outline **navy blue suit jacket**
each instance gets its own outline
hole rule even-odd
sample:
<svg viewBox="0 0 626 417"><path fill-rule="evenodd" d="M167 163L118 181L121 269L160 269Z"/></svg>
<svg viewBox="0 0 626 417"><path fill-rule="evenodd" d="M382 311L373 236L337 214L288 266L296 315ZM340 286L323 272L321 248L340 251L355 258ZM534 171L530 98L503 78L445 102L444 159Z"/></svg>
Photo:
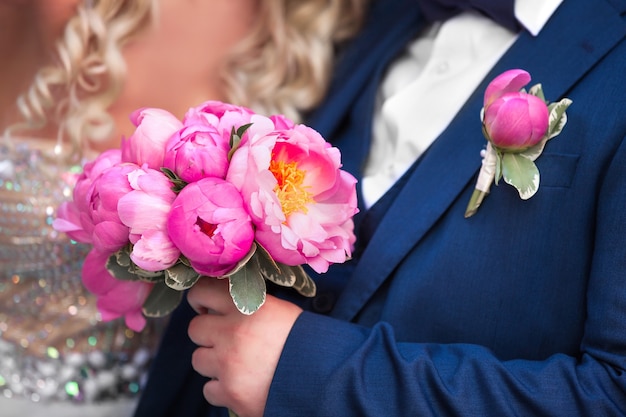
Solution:
<svg viewBox="0 0 626 417"><path fill-rule="evenodd" d="M626 0L564 0L537 38L523 32L442 135L431 146L389 198L385 198L359 217L359 247L353 262L333 266L328 274L317 277L318 297L303 302L307 309L296 322L284 349L270 391L266 412L267 416L505 416L614 416L626 414L626 131ZM566 96L573 100L564 132L549 143L537 163L542 178L538 194L523 202L512 187L503 184L493 188L477 214L466 220L463 213L475 183L480 161L478 153L485 145L479 118L484 87L496 75L510 68L525 68L543 87L547 98L555 101ZM420 15L412 0L379 0L368 26L342 56L333 88L309 123L342 149L345 167L359 177L368 150L375 90L386 66L420 27ZM186 323L192 313L182 307L174 317L136 416L207 415L201 392L203 379L194 374L188 361L193 348L186 338Z"/></svg>

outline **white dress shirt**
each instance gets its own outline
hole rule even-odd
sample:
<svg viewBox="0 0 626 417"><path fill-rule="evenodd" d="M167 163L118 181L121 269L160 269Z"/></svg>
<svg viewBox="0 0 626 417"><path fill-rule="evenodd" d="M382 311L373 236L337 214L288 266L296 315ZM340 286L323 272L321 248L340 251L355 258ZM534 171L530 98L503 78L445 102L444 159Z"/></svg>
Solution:
<svg viewBox="0 0 626 417"><path fill-rule="evenodd" d="M404 54L391 65L379 89L373 126L372 144L361 185L366 208L374 204L445 129L484 77L519 36L478 13L468 12L456 16L442 23L434 23L408 46ZM515 17L533 36L538 33L563 0L515 0ZM480 149L476 149L477 167L480 162ZM476 129L480 129L478 113Z"/></svg>

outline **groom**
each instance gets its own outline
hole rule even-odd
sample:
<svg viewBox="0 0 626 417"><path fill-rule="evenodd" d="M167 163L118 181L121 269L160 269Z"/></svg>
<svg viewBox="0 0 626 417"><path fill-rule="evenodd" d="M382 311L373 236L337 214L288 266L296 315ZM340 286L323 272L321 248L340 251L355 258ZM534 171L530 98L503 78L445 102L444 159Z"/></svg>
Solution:
<svg viewBox="0 0 626 417"><path fill-rule="evenodd" d="M626 414L626 125L626 0L473 1L474 5L454 6L452 0L373 0L369 20L361 34L342 54L330 94L308 122L341 149L345 167L360 179L361 213L357 219L357 246L354 259L317 278L318 296L295 304L273 295L252 317L237 314L221 281L206 280L189 292L189 303L199 312L211 310L217 314L194 316L189 308L181 308L173 317L136 416L180 416L225 415L226 410L207 405L206 400L245 416L460 416L605 416ZM481 132L480 115L485 87L495 76L513 67L528 71L550 101L571 98L564 132L550 141L536 163L541 174L539 192L528 200L521 200L515 189L502 182L494 186L474 217L463 217L475 184L485 140Z"/></svg>

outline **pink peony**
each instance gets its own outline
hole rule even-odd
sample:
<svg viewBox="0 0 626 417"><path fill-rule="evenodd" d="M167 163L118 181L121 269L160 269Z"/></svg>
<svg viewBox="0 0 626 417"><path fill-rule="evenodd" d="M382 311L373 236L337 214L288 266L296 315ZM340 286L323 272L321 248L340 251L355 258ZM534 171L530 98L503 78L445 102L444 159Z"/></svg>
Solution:
<svg viewBox="0 0 626 417"><path fill-rule="evenodd" d="M540 98L519 90L531 80L528 73L522 70L510 70L495 78L486 89L484 101L484 114L483 125L489 140L499 149L513 151L522 151L537 144L545 137L549 123L549 110L545 102Z"/></svg>
<svg viewBox="0 0 626 417"><path fill-rule="evenodd" d="M120 150L108 150L99 155L96 159L85 164L83 171L78 178L73 190L73 201L62 203L58 209L57 216L52 225L56 230L67 233L70 238L82 243L93 244L93 233L94 225L91 216L92 201L91 199L93 182L101 176L102 172L120 163L121 159L121 154Z"/></svg>
<svg viewBox="0 0 626 417"><path fill-rule="evenodd" d="M87 195L90 206L83 216L83 221L90 221L93 225L93 235L92 242L95 249L105 252L115 252L128 243L129 233L128 227L122 223L117 208L119 200L131 190L128 180L128 174L139 168L135 165L122 163L106 169L93 183Z"/></svg>
<svg viewBox="0 0 626 417"><path fill-rule="evenodd" d="M227 178L241 191L256 229L256 240L265 247L275 260L290 265L308 264L318 272L325 272L331 263L344 262L351 252L354 241L352 217L357 211L356 179L341 169L340 154L338 149L332 147L314 130L303 125L298 125L290 130L279 130L264 136L254 136L240 147L233 155Z"/></svg>
<svg viewBox="0 0 626 417"><path fill-rule="evenodd" d="M109 321L124 316L126 325L133 330L140 331L144 328L146 320L142 313L142 307L153 285L142 281L125 281L119 280L112 276L106 268L106 263L110 255L92 249L87 256L83 265L82 274L84 286L97 297L97 307L104 321Z"/></svg>
<svg viewBox="0 0 626 417"><path fill-rule="evenodd" d="M126 281L116 280L114 288L107 293L98 297L97 302L97 307L103 320L108 321L124 316L126 326L135 331L139 332L145 327L146 319L142 312L142 307L152 288L153 284L141 281Z"/></svg>
<svg viewBox="0 0 626 417"><path fill-rule="evenodd" d="M145 167L133 170L128 176L128 184L130 189L119 201L117 208L121 222L129 228L129 240L134 245L130 256L135 264L148 271L158 271L166 269L175 264L181 252L174 245L167 235L166 230L167 217L176 195L171 188L172 184L164 174L156 170Z"/></svg>
<svg viewBox="0 0 626 417"><path fill-rule="evenodd" d="M249 109L242 107L216 101L207 101L199 106L191 108L186 114L183 121L186 126L190 126L198 124L207 124L214 127L227 143L230 142L232 131L236 132L242 127L246 125L251 125L245 132L242 139L246 140L250 137L261 136L265 135L281 126L293 126L294 123L282 116L273 116L270 118L256 114Z"/></svg>
<svg viewBox="0 0 626 417"><path fill-rule="evenodd" d="M221 276L230 271L250 250L254 237L254 233L249 216L244 207L241 195L233 185L221 179L208 177L188 185L179 193L174 202L167 223L167 231L172 240L198 273L209 276Z"/></svg>
<svg viewBox="0 0 626 417"><path fill-rule="evenodd" d="M242 126L250 123L251 119L255 114L253 111L247 108L217 101L206 101L200 105L190 108L183 118L183 122L186 126L197 124L208 124L215 127L219 132L229 138L233 128L237 129Z"/></svg>
<svg viewBox="0 0 626 417"><path fill-rule="evenodd" d="M184 181L191 182L210 176L224 178L226 174L228 163L229 137L220 133L215 126L208 125L202 118L198 118L199 123L184 127L173 135L167 143L167 150L164 160L164 166L174 172Z"/></svg>
<svg viewBox="0 0 626 417"><path fill-rule="evenodd" d="M131 115L131 120L137 128L133 134L126 140L122 140L122 158L124 162L131 162L141 166L145 164L152 169L159 169L162 167L166 149L165 144L172 135L183 127L182 123L172 114L162 109L154 108L143 108L135 111Z"/></svg>

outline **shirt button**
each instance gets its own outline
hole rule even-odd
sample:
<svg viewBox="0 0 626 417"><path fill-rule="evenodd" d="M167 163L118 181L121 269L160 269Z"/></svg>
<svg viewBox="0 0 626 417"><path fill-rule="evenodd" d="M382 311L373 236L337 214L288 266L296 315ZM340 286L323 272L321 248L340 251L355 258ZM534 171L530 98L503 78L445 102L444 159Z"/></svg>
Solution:
<svg viewBox="0 0 626 417"><path fill-rule="evenodd" d="M316 313L326 314L330 312L334 306L335 302L335 295L331 292L321 292L315 296L312 300L312 308Z"/></svg>
<svg viewBox="0 0 626 417"><path fill-rule="evenodd" d="M449 63L446 61L442 61L436 66L435 71L438 74L445 74L449 69Z"/></svg>

